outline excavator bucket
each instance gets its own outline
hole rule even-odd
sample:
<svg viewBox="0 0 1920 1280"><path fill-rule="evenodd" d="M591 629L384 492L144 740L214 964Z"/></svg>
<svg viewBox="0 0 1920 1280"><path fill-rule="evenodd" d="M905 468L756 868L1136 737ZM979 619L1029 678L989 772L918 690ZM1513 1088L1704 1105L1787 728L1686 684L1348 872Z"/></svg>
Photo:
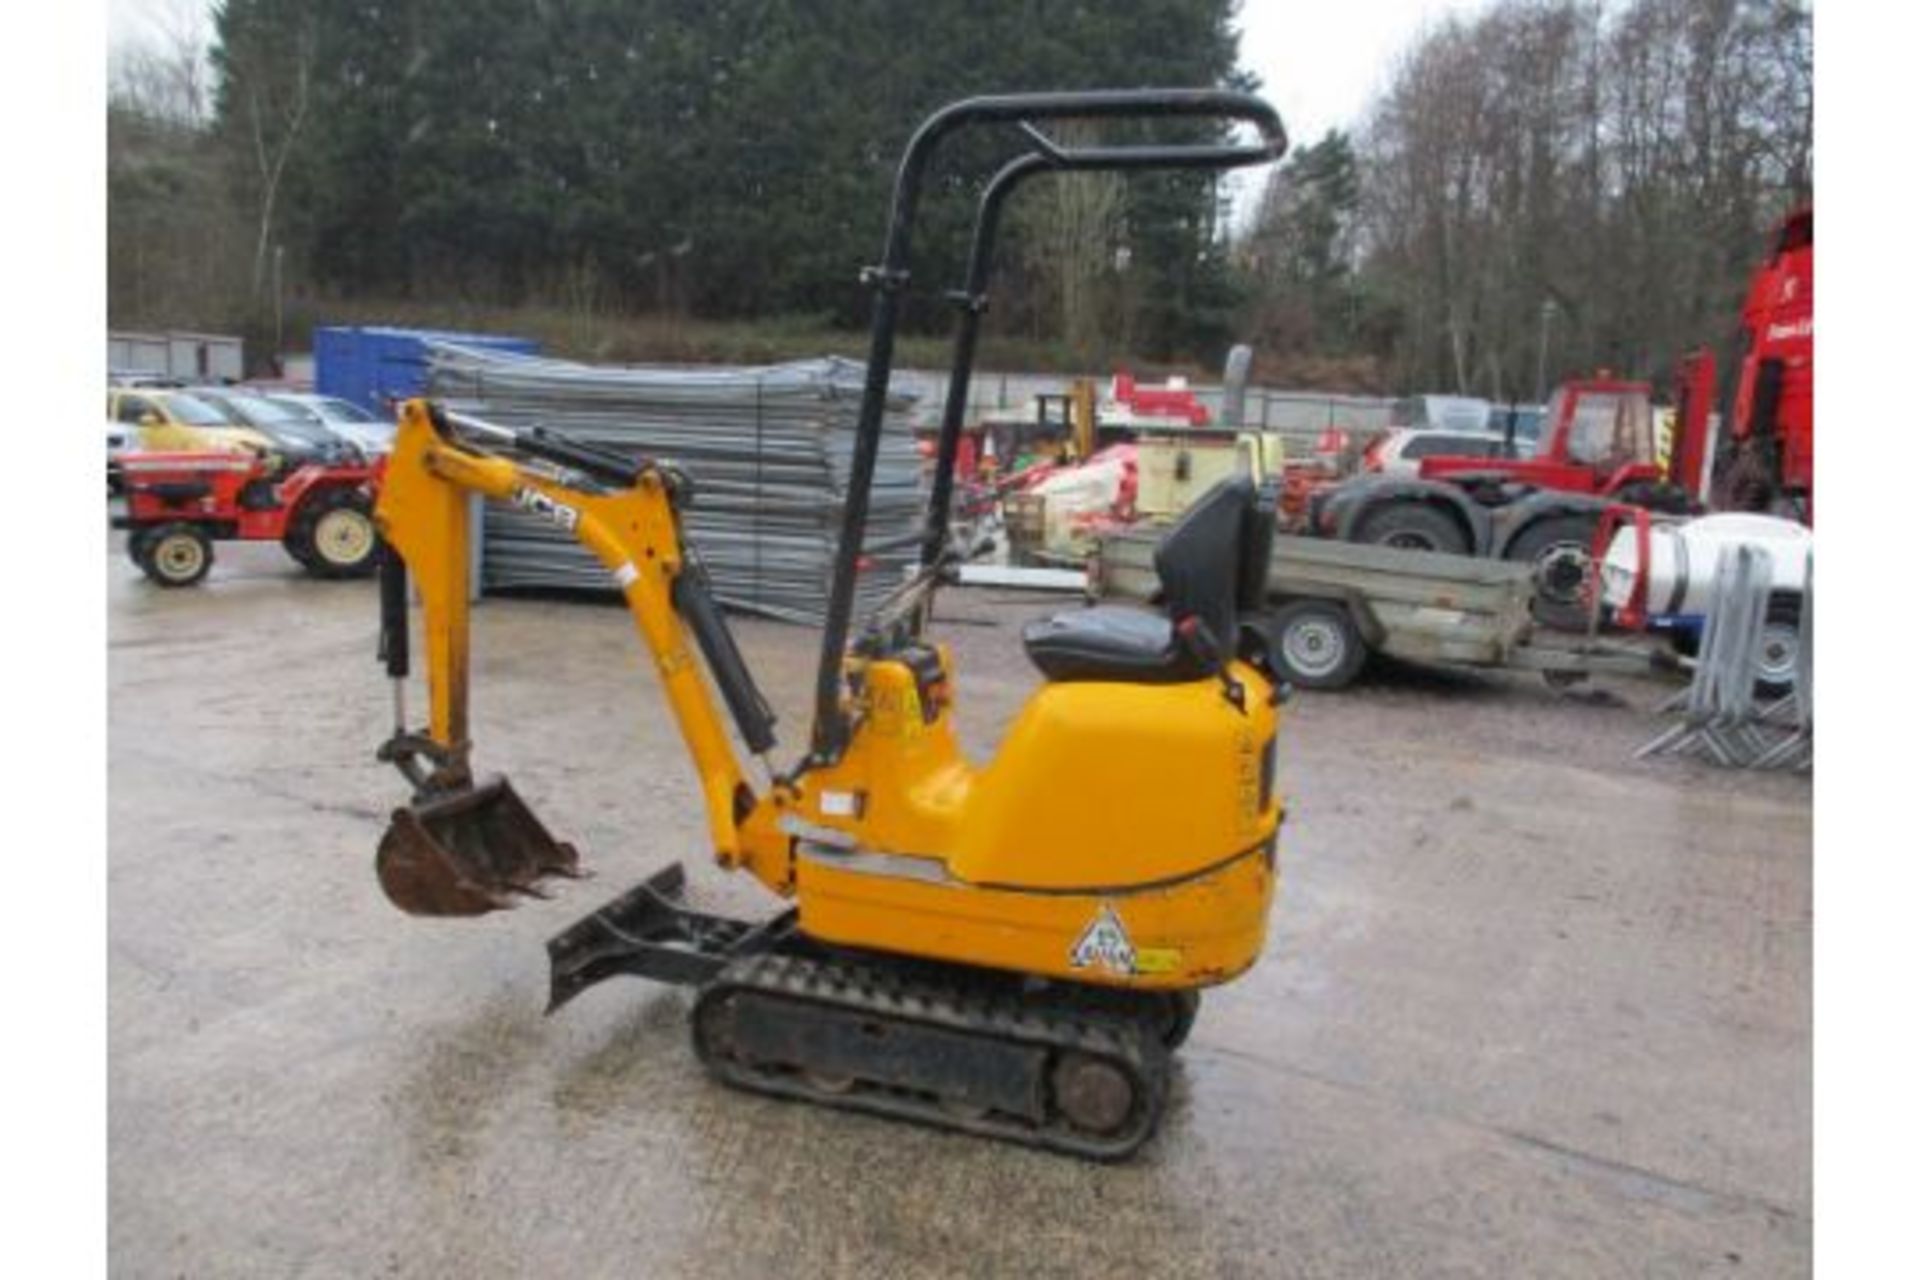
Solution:
<svg viewBox="0 0 1920 1280"><path fill-rule="evenodd" d="M503 777L480 785L397 809L377 851L376 868L380 882L391 902L410 914L436 916L474 916L514 906L520 897L547 897L538 883L548 877L582 878L577 850L570 844L556 841Z"/></svg>

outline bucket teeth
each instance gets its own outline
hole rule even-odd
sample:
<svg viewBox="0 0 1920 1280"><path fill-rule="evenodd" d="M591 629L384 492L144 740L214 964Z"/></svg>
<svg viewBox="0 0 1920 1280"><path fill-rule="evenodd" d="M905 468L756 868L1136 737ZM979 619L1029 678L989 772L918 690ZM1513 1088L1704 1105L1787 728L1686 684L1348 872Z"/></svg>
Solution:
<svg viewBox="0 0 1920 1280"><path fill-rule="evenodd" d="M512 907L523 897L548 898L540 882L549 877L582 878L577 851L568 843L556 841L503 777L469 789L433 797L396 810L377 851L376 870L383 889L394 904L411 915L472 916Z"/></svg>

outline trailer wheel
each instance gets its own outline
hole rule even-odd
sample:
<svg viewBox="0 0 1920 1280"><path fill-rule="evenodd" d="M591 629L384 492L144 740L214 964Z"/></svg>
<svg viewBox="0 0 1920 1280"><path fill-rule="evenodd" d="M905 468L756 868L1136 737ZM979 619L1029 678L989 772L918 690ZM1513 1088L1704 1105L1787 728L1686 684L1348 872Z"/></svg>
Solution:
<svg viewBox="0 0 1920 1280"><path fill-rule="evenodd" d="M1544 625L1568 631L1586 630L1589 609L1582 594L1591 569L1591 546L1596 527L1594 519L1582 516L1557 516L1539 521L1528 527L1505 548L1504 559L1532 563L1534 574L1533 616Z"/></svg>
<svg viewBox="0 0 1920 1280"><path fill-rule="evenodd" d="M283 541L287 551L313 575L325 578L345 578L365 576L373 571L380 542L368 499L358 491L336 486L318 490L302 502Z"/></svg>
<svg viewBox="0 0 1920 1280"><path fill-rule="evenodd" d="M1404 549L1421 550L1452 554L1467 554L1469 542L1457 522L1441 511L1421 502L1396 501L1388 503L1361 518L1355 529L1354 541Z"/></svg>
<svg viewBox="0 0 1920 1280"><path fill-rule="evenodd" d="M139 544L138 563L145 574L160 586L172 588L189 586L203 579L210 569L213 558L212 544L204 532L192 524L173 523L148 531Z"/></svg>
<svg viewBox="0 0 1920 1280"><path fill-rule="evenodd" d="M1796 683L1801 609L1801 601L1797 596L1777 594L1769 598L1766 618L1757 644L1755 692L1771 697L1784 697L1792 692Z"/></svg>
<svg viewBox="0 0 1920 1280"><path fill-rule="evenodd" d="M1343 605L1321 600L1297 600L1282 607L1273 614L1267 631L1271 638L1269 658L1284 679L1307 689L1337 690L1351 683L1366 659L1366 645Z"/></svg>

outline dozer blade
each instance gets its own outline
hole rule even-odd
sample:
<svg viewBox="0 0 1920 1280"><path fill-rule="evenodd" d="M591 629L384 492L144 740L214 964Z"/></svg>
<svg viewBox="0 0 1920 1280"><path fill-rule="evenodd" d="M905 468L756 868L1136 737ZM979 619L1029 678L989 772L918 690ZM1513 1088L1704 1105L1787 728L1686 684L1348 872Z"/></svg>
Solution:
<svg viewBox="0 0 1920 1280"><path fill-rule="evenodd" d="M376 866L380 883L393 904L410 914L433 916L472 916L512 907L521 896L546 897L538 882L550 876L582 878L577 850L570 844L556 841L503 777L480 785L397 809L377 851Z"/></svg>

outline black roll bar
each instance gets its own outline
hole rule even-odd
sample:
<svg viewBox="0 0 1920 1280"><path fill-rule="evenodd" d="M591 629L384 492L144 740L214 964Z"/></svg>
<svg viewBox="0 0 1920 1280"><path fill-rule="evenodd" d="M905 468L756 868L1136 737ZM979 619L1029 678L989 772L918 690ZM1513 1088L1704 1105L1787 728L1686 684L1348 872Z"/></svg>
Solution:
<svg viewBox="0 0 1920 1280"><path fill-rule="evenodd" d="M955 464L981 319L987 308L986 289L1001 210L1015 188L1030 177L1046 172L1082 172L1238 165L1245 149L1233 146L1201 146L1082 148L1067 156L1048 144L1009 161L987 183L979 203L964 285L949 296L962 310L955 334L953 363L940 429L928 516L922 541L921 564L933 565L946 550Z"/></svg>
<svg viewBox="0 0 1920 1280"><path fill-rule="evenodd" d="M1224 169L1277 160L1288 144L1278 113L1266 102L1252 94L1216 89L1137 89L982 96L947 105L923 122L908 143L898 167L882 261L861 274L875 292L867 370L821 648L810 754L800 767L833 761L846 746L849 728L841 702L842 671L892 361L900 295L909 279L911 227L926 166L935 146L951 132L978 125L1014 123L1032 149L997 172L982 197L941 437L942 468L936 471L936 504L943 514L951 502L951 462L967 392L992 241L1001 204L1013 187L1030 174L1049 170ZM1078 147L1061 145L1034 124L1035 119L1193 118L1240 121L1254 126L1259 140L1249 143Z"/></svg>

